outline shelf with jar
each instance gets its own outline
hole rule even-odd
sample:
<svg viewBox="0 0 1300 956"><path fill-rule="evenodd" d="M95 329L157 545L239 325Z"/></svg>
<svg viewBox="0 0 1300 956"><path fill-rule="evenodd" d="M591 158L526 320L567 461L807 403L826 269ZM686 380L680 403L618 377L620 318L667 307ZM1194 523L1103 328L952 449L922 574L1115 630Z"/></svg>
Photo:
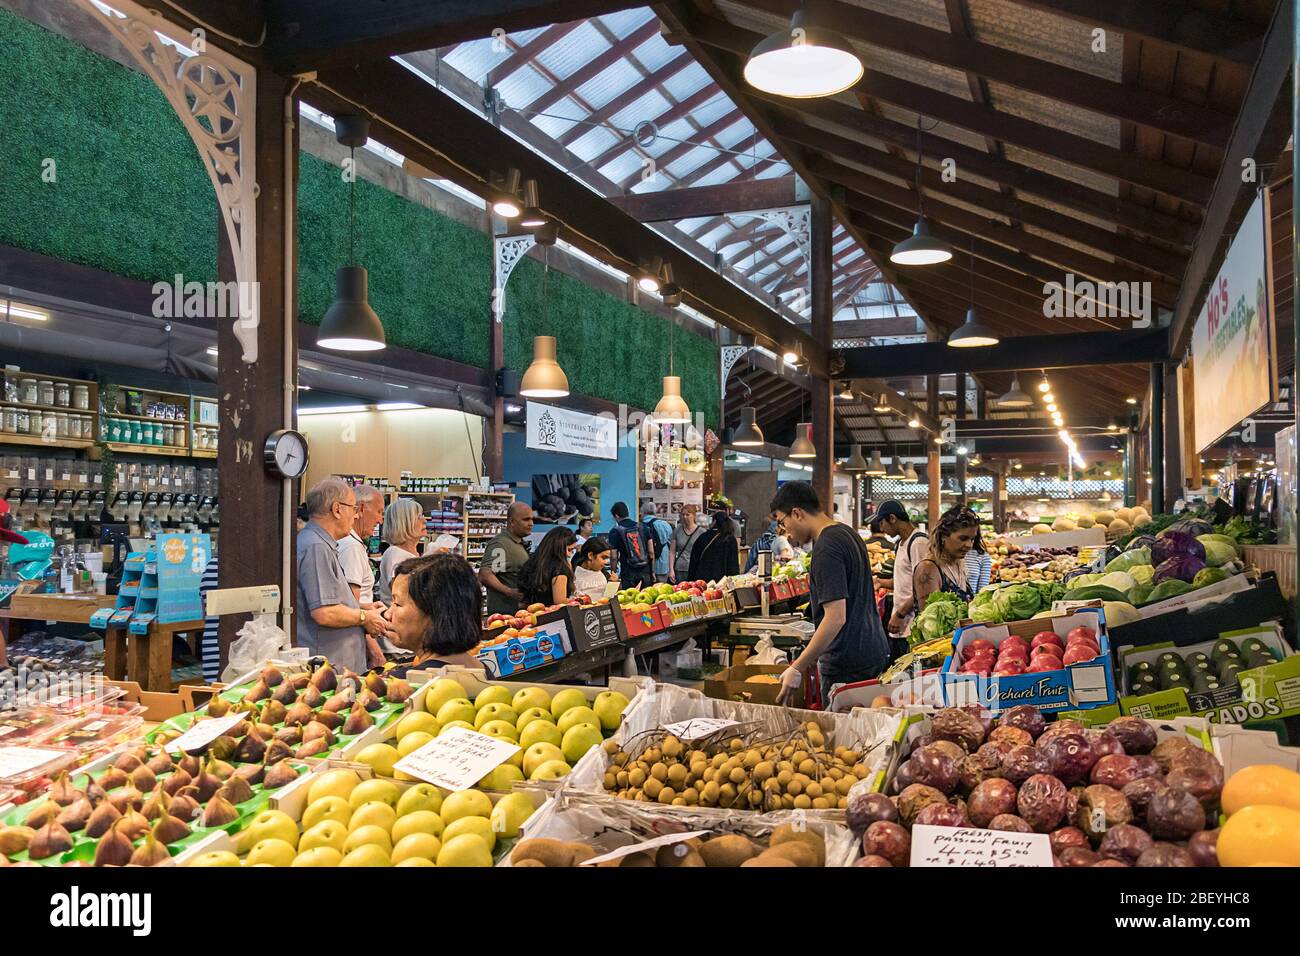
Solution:
<svg viewBox="0 0 1300 956"><path fill-rule="evenodd" d="M17 370L0 370L0 443L80 449L94 444L98 430L95 410L98 406L98 390L95 382Z"/></svg>

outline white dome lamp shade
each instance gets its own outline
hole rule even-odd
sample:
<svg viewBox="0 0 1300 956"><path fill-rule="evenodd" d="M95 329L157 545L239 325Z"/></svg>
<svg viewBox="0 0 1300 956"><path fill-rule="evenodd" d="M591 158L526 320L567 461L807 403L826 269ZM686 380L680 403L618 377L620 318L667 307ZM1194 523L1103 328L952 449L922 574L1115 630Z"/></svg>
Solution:
<svg viewBox="0 0 1300 956"><path fill-rule="evenodd" d="M534 356L521 381L519 394L524 397L535 398L555 398L564 397L570 394L567 376L557 360L556 338L552 336L534 336Z"/></svg>
<svg viewBox="0 0 1300 956"><path fill-rule="evenodd" d="M864 471L864 474L871 477L883 477L886 473L886 469L881 458L879 450L873 450L869 465Z"/></svg>
<svg viewBox="0 0 1300 956"><path fill-rule="evenodd" d="M761 429L756 422L756 411L751 405L740 408L740 422L732 437L731 445L739 447L756 447L765 444L765 437Z"/></svg>
<svg viewBox="0 0 1300 956"><path fill-rule="evenodd" d="M830 96L851 88L863 77L864 69L862 61L847 41L831 30L809 23L803 8L793 14L789 27L771 34L753 48L742 73L747 83L765 93L786 97L804 99Z"/></svg>
<svg viewBox="0 0 1300 956"><path fill-rule="evenodd" d="M816 457L816 450L810 438L811 423L802 422L797 424L796 431L796 439L790 447L788 458L796 459L811 459Z"/></svg>
<svg viewBox="0 0 1300 956"><path fill-rule="evenodd" d="M1015 373L1009 390L997 399L996 403L999 408L1010 409L1021 409L1031 407L1033 403L1033 398L1021 389L1018 379L1018 373Z"/></svg>
<svg viewBox="0 0 1300 956"><path fill-rule="evenodd" d="M909 462L905 470L904 476L906 481L910 483L916 483L920 480L913 463Z"/></svg>
<svg viewBox="0 0 1300 956"><path fill-rule="evenodd" d="M851 454L842 467L845 472L865 472L869 467L867 461L863 458L860 445L854 444L851 449Z"/></svg>
<svg viewBox="0 0 1300 956"><path fill-rule="evenodd" d="M953 259L952 249L947 243L931 234L929 222L924 215L924 195L922 178L923 157L922 118L918 113L917 119L916 164L915 188L918 202L918 217L911 236L895 245L890 255L891 262L898 265L912 265L919 266L940 264Z"/></svg>
<svg viewBox="0 0 1300 956"><path fill-rule="evenodd" d="M663 393L653 412L653 418L657 424L684 424L691 422L691 412L681 394L681 380L679 376L670 375L663 378Z"/></svg>
<svg viewBox="0 0 1300 956"><path fill-rule="evenodd" d="M975 309L971 308L967 310L964 324L951 332L947 341L948 346L958 348L987 347L997 345L1000 341L996 333L979 318Z"/></svg>

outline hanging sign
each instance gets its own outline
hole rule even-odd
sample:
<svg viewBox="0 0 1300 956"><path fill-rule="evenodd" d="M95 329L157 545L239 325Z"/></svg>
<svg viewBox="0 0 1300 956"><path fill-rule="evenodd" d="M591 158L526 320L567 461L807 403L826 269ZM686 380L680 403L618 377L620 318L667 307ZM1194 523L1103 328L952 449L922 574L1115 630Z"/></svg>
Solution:
<svg viewBox="0 0 1300 956"><path fill-rule="evenodd" d="M527 448L593 458L616 460L618 456L618 428L615 418L588 414L560 407L529 401L526 410Z"/></svg>
<svg viewBox="0 0 1300 956"><path fill-rule="evenodd" d="M1199 451L1212 445L1244 420L1275 401L1277 379L1268 236L1268 193L1262 190L1241 224L1193 328L1191 347L1193 384L1195 448Z"/></svg>

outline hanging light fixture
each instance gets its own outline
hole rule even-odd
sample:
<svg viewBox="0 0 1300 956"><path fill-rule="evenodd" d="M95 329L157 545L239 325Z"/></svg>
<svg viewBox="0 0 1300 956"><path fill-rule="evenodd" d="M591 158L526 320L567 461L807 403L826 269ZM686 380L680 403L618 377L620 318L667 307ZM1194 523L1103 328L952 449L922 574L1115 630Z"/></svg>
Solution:
<svg viewBox="0 0 1300 956"><path fill-rule="evenodd" d="M891 463L886 473L885 477L896 480L906 480L906 474L900 462L899 456L896 453L892 458Z"/></svg>
<svg viewBox="0 0 1300 956"><path fill-rule="evenodd" d="M836 397L842 401L854 401L856 396L849 382L844 382Z"/></svg>
<svg viewBox="0 0 1300 956"><path fill-rule="evenodd" d="M520 218L519 225L527 229L536 229L546 225L548 219L539 207L537 181L530 178L524 183L524 201L525 205Z"/></svg>
<svg viewBox="0 0 1300 956"><path fill-rule="evenodd" d="M883 477L886 473L886 469L881 458L880 450L874 449L868 467L864 470L864 474L871 477Z"/></svg>
<svg viewBox="0 0 1300 956"><path fill-rule="evenodd" d="M892 407L889 402L887 393L879 393L875 398L873 406L873 410L878 413L883 413L892 411Z"/></svg>
<svg viewBox="0 0 1300 956"><path fill-rule="evenodd" d="M1042 381L1038 384L1038 390L1042 393L1049 393L1051 390L1051 386L1044 372Z"/></svg>
<svg viewBox="0 0 1300 956"><path fill-rule="evenodd" d="M816 457L816 450L811 440L811 423L801 422L796 425L796 437L794 443L790 446L789 457L795 459L810 459Z"/></svg>
<svg viewBox="0 0 1300 956"><path fill-rule="evenodd" d="M494 213L502 218L511 219L517 218L525 211L519 197L521 175L518 169L511 168L505 176L501 187L494 196L492 202L492 208Z"/></svg>
<svg viewBox="0 0 1300 956"><path fill-rule="evenodd" d="M740 408L740 423L733 435L731 443L733 446L746 447L753 447L765 444L765 437L762 431L756 423L756 411L751 405Z"/></svg>
<svg viewBox="0 0 1300 956"><path fill-rule="evenodd" d="M664 377L662 397L657 404L653 414L655 421L661 424L690 423L691 413L681 394L681 378L673 374L674 352L674 332L677 321L673 320L670 324L670 374Z"/></svg>
<svg viewBox="0 0 1300 956"><path fill-rule="evenodd" d="M659 293L661 286L660 274L663 268L662 258L656 256L648 267L644 268L638 277L637 282L640 289L648 293Z"/></svg>
<svg viewBox="0 0 1300 956"><path fill-rule="evenodd" d="M890 255L891 262L900 265L931 265L950 261L954 254L947 243L931 235L929 225L923 213L923 190L922 183L923 155L921 117L917 116L917 152L916 187L918 202L918 217L911 236L895 245Z"/></svg>
<svg viewBox="0 0 1300 956"><path fill-rule="evenodd" d="M995 401L998 408L1017 409L1031 407L1033 403L1032 397L1021 389L1018 379L1018 373L1014 373L1010 389Z"/></svg>
<svg viewBox="0 0 1300 956"><path fill-rule="evenodd" d="M851 454L843 466L843 471L854 472L865 472L869 468L868 464L862 455L860 445L852 444Z"/></svg>
<svg viewBox="0 0 1300 956"><path fill-rule="evenodd" d="M979 318L975 307L974 292L974 237L972 233L969 259L970 303L963 325L951 332L947 340L948 346L959 348L985 347L997 345L999 341L997 334Z"/></svg>
<svg viewBox="0 0 1300 956"><path fill-rule="evenodd" d="M354 250L355 228L355 151L358 146L364 146L368 137L369 121L367 117L356 115L336 117L335 128L337 140L350 149L353 175L349 187L349 264L336 270L336 292L334 300L322 318L317 337L317 346L340 351L375 351L387 347L383 324L368 302L368 271L357 264Z"/></svg>
<svg viewBox="0 0 1300 956"><path fill-rule="evenodd" d="M919 428L921 424L918 418L912 416L907 423L909 428L915 429Z"/></svg>
<svg viewBox="0 0 1300 956"><path fill-rule="evenodd" d="M918 483L920 479L912 462L908 462L904 475L905 480L909 483Z"/></svg>
<svg viewBox="0 0 1300 956"><path fill-rule="evenodd" d="M743 70L744 79L752 86L766 93L794 98L810 98L830 96L850 88L860 80L864 72L863 63L848 42L832 31L810 23L801 6L792 16L789 28L773 33L754 47Z"/></svg>
<svg viewBox="0 0 1300 956"><path fill-rule="evenodd" d="M660 298L664 305L670 308L676 308L680 306L682 301L682 288L673 280L672 264L665 262L661 269L662 281L659 291Z"/></svg>
<svg viewBox="0 0 1300 956"><path fill-rule="evenodd" d="M524 397L555 398L567 396L570 392L567 376L557 360L556 338L552 336L534 336L533 359L520 382L520 395ZM549 277L549 248L543 248L543 268L542 305L544 311L548 303Z"/></svg>

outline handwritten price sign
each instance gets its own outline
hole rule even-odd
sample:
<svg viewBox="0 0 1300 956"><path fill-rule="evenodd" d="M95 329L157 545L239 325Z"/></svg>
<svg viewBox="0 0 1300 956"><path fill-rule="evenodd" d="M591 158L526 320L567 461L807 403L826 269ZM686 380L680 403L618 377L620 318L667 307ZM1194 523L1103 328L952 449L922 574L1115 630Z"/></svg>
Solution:
<svg viewBox="0 0 1300 956"><path fill-rule="evenodd" d="M456 726L394 763L396 769L447 790L456 791L469 789L492 770L507 760L521 749L517 744Z"/></svg>
<svg viewBox="0 0 1300 956"><path fill-rule="evenodd" d="M723 729L738 725L738 721L722 718L703 717L688 719L664 726L664 730L682 740L697 740Z"/></svg>
<svg viewBox="0 0 1300 956"><path fill-rule="evenodd" d="M234 712L221 717L199 720L180 736L169 742L166 746L167 751L171 753L198 751L247 718L243 712Z"/></svg>
<svg viewBox="0 0 1300 956"><path fill-rule="evenodd" d="M1049 835L1043 834L1030 834L1015 832L917 825L912 828L911 867L980 867L987 868L1010 867L1053 867L1053 862Z"/></svg>

